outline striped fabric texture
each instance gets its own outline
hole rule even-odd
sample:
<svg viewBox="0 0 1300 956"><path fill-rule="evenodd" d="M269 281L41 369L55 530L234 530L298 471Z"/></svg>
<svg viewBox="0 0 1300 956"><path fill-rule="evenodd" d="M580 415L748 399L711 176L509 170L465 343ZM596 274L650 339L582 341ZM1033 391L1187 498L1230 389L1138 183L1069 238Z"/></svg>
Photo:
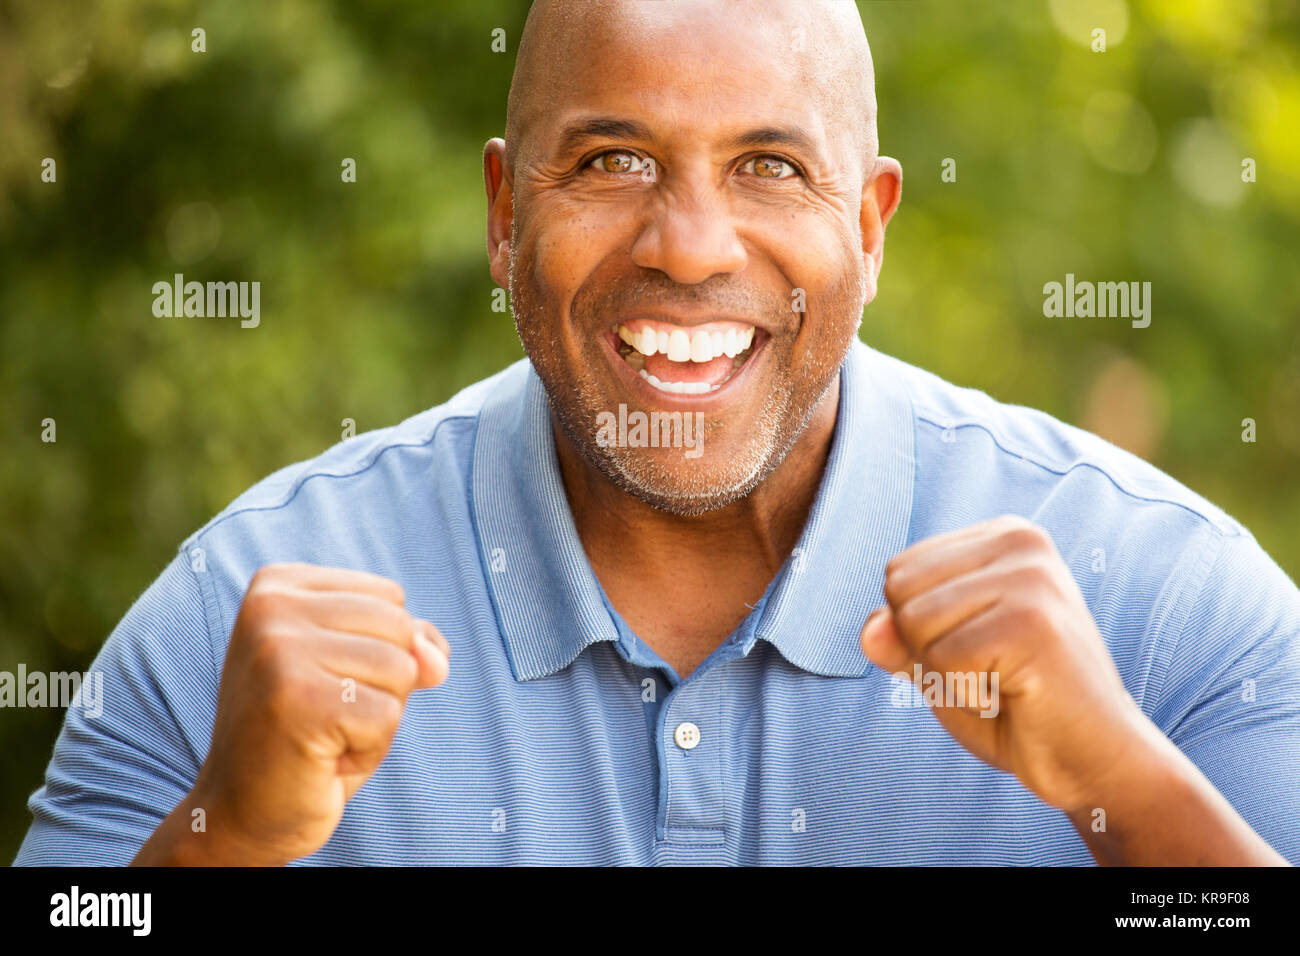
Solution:
<svg viewBox="0 0 1300 956"><path fill-rule="evenodd" d="M1101 440L1030 409L997 403L857 343L841 372L841 406L826 475L797 548L744 623L685 681L631 632L609 604L585 557L563 492L544 389L526 359L395 427L361 435L259 482L189 539L117 626L91 666L104 676L102 715L69 709L44 781L28 802L34 817L17 864L125 864L193 785L207 752L230 629L251 576L263 564L292 560L367 570L399 581L412 613L435 622L453 645L451 676L442 686L413 693L387 759L351 801L330 841L301 864L1092 864L1092 857L1064 815L954 743L910 686L870 666L857 647L862 622L881 602L885 563L910 543L1008 512L1027 516L1048 530L1077 581L1132 696L1258 832L1292 863L1300 863L1300 592L1239 523L1156 469Z"/></svg>

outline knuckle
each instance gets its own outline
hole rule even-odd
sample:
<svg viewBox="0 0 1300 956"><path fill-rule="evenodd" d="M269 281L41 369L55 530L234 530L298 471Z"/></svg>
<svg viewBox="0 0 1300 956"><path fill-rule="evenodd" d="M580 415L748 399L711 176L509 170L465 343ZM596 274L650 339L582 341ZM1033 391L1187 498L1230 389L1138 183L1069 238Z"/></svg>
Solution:
<svg viewBox="0 0 1300 956"><path fill-rule="evenodd" d="M383 578L384 584L388 592L390 599L396 604L401 605L405 605L406 601L405 589L397 582L391 579Z"/></svg>
<svg viewBox="0 0 1300 956"><path fill-rule="evenodd" d="M913 600L901 605L894 613L895 622L898 629L905 633L913 633L924 623L925 617L924 609L919 601Z"/></svg>
<svg viewBox="0 0 1300 956"><path fill-rule="evenodd" d="M397 632L402 634L407 638L412 638L417 627L415 619L412 615L403 608L389 605L392 607L393 625Z"/></svg>
<svg viewBox="0 0 1300 956"><path fill-rule="evenodd" d="M275 579L277 572L277 566L272 564L260 566L250 577L249 586L249 593L253 592L269 581Z"/></svg>
<svg viewBox="0 0 1300 956"><path fill-rule="evenodd" d="M900 601L906 592L908 580L905 572L896 568L892 570L887 569L883 591L886 599L892 606Z"/></svg>
<svg viewBox="0 0 1300 956"><path fill-rule="evenodd" d="M250 580L250 587L257 586L273 585L287 578L296 572L301 566L297 564L285 562L273 562L260 567L255 571Z"/></svg>
<svg viewBox="0 0 1300 956"><path fill-rule="evenodd" d="M419 664L413 655L409 654L402 654L401 677L405 691L408 693L418 684L420 670Z"/></svg>
<svg viewBox="0 0 1300 956"><path fill-rule="evenodd" d="M1055 544L1049 532L1044 528L1037 524L1030 524L1029 529L1035 544L1038 549L1044 552L1054 552L1055 548Z"/></svg>
<svg viewBox="0 0 1300 956"><path fill-rule="evenodd" d="M1050 615L1040 602L1027 600L1016 603L1007 613L1008 622L1019 632L1039 633L1050 627L1051 623Z"/></svg>
<svg viewBox="0 0 1300 956"><path fill-rule="evenodd" d="M937 641L928 648L927 656L929 666L938 671L960 671L965 669L970 655L966 642L952 638Z"/></svg>
<svg viewBox="0 0 1300 956"><path fill-rule="evenodd" d="M1016 568L1012 575L1012 585L1034 595L1055 589L1055 577L1051 569L1041 562L1035 561Z"/></svg>
<svg viewBox="0 0 1300 956"><path fill-rule="evenodd" d="M382 666L387 673L391 675L395 683L406 693L415 687L419 677L419 664L413 655L399 648L393 647L386 647L383 654Z"/></svg>
<svg viewBox="0 0 1300 956"><path fill-rule="evenodd" d="M265 621L273 616L277 610L280 602L280 597L276 592L252 584L244 599L241 608L241 614L248 620L255 622Z"/></svg>
<svg viewBox="0 0 1300 956"><path fill-rule="evenodd" d="M405 592L403 587L396 581L390 578L363 571L349 571L348 575L359 593L365 594L390 605L405 605Z"/></svg>
<svg viewBox="0 0 1300 956"><path fill-rule="evenodd" d="M242 602L240 613L250 621L261 624L279 617L300 598L277 580L264 580L256 585L251 584Z"/></svg>
<svg viewBox="0 0 1300 956"><path fill-rule="evenodd" d="M404 709L402 702L389 694L382 694L381 699L377 707L377 723L386 736L392 737L400 723Z"/></svg>
<svg viewBox="0 0 1300 956"><path fill-rule="evenodd" d="M1045 530L1039 526L1020 516L1005 516L1001 536L1004 541L1013 548L1020 549L1040 549L1050 541Z"/></svg>

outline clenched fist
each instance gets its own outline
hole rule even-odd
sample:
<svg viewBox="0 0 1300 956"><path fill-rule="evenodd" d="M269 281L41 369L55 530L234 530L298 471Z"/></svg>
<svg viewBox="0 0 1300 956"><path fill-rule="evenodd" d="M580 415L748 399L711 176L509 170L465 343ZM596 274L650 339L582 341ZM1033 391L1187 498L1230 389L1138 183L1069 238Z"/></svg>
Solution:
<svg viewBox="0 0 1300 956"><path fill-rule="evenodd" d="M967 750L996 767L1011 772L1049 804L1071 812L1083 807L1107 778L1123 772L1126 760L1158 735L1125 688L1079 589L1046 532L1023 518L1007 516L921 541L897 555L887 566L884 593L888 605L868 618L861 637L864 654L880 668L912 678L918 663L923 673L998 675L994 685L1000 699L983 714L974 707L936 706L935 717Z"/></svg>
<svg viewBox="0 0 1300 956"><path fill-rule="evenodd" d="M298 564L264 566L252 579L234 625L222 675L211 747L192 792L158 829L138 854L135 863L186 863L281 864L313 853L328 840L341 819L345 804L384 759L411 691L440 684L448 675L450 647L434 626L406 612L404 591L396 582L368 573ZM191 833L190 814L201 807L206 817L205 833Z"/></svg>
<svg viewBox="0 0 1300 956"><path fill-rule="evenodd" d="M998 674L996 709L938 705L934 715L961 745L989 764L1012 773L1045 802L1064 811L1098 862L1128 865L1286 865L1286 860L1259 836L1189 758L1150 721L1127 692L1080 591L1046 532L1023 518L1007 516L918 542L888 563L884 590L887 604L867 619L860 638L865 656L885 670L914 679L918 663L924 675ZM1098 811L1105 811L1105 826L1097 826Z"/></svg>

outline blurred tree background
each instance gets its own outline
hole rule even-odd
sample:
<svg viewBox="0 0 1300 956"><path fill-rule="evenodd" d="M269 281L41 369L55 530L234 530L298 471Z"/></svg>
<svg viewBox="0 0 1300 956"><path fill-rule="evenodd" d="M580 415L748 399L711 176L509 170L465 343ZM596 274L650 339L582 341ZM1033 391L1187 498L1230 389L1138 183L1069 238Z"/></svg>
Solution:
<svg viewBox="0 0 1300 956"><path fill-rule="evenodd" d="M509 316L491 310L480 155L485 140L503 133L505 102L527 0L211 3L176 0L0 0L0 670L83 671L110 630L188 535L258 478L338 442L345 417L361 431L398 422L521 356ZM876 347L1006 401L1036 406L1144 456L1245 523L1293 578L1300 576L1300 79L1300 5L1294 0L889 0L859 3L876 56L882 149L904 164L904 202L891 227L879 298L867 309L862 336ZM24 800L40 781L63 716L59 709L0 710L0 858L11 859L29 822ZM237 318L155 318L152 285L179 272L188 279L261 282L261 325L243 330ZM1120 319L1044 318L1043 283L1077 279L1152 282L1152 325L1141 330ZM356 183L340 181L343 158L356 159ZM56 160L56 182L41 181L44 158ZM42 442L44 419L55 419L57 442ZM1257 441L1242 442L1245 418L1256 420ZM193 28L204 29L206 52L192 51ZM1254 160L1257 182L1241 181L1245 158ZM494 29L505 29L506 52L492 51Z"/></svg>

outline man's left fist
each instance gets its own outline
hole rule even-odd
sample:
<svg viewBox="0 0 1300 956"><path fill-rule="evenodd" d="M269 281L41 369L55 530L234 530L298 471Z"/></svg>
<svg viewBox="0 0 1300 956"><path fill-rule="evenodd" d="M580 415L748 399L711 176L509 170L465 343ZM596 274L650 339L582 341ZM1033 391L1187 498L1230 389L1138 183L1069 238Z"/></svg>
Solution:
<svg viewBox="0 0 1300 956"><path fill-rule="evenodd" d="M915 668L952 680L951 675L976 672L982 686L997 687L997 707L981 715L973 699L965 707L937 706L934 715L959 743L989 764L1013 773L1045 802L1069 812L1082 808L1135 765L1158 732L1127 692L1078 587L1046 532L1022 517L1005 516L919 542L896 556L887 566L884 593L887 604L869 617L861 634L862 651L875 665L913 681Z"/></svg>

